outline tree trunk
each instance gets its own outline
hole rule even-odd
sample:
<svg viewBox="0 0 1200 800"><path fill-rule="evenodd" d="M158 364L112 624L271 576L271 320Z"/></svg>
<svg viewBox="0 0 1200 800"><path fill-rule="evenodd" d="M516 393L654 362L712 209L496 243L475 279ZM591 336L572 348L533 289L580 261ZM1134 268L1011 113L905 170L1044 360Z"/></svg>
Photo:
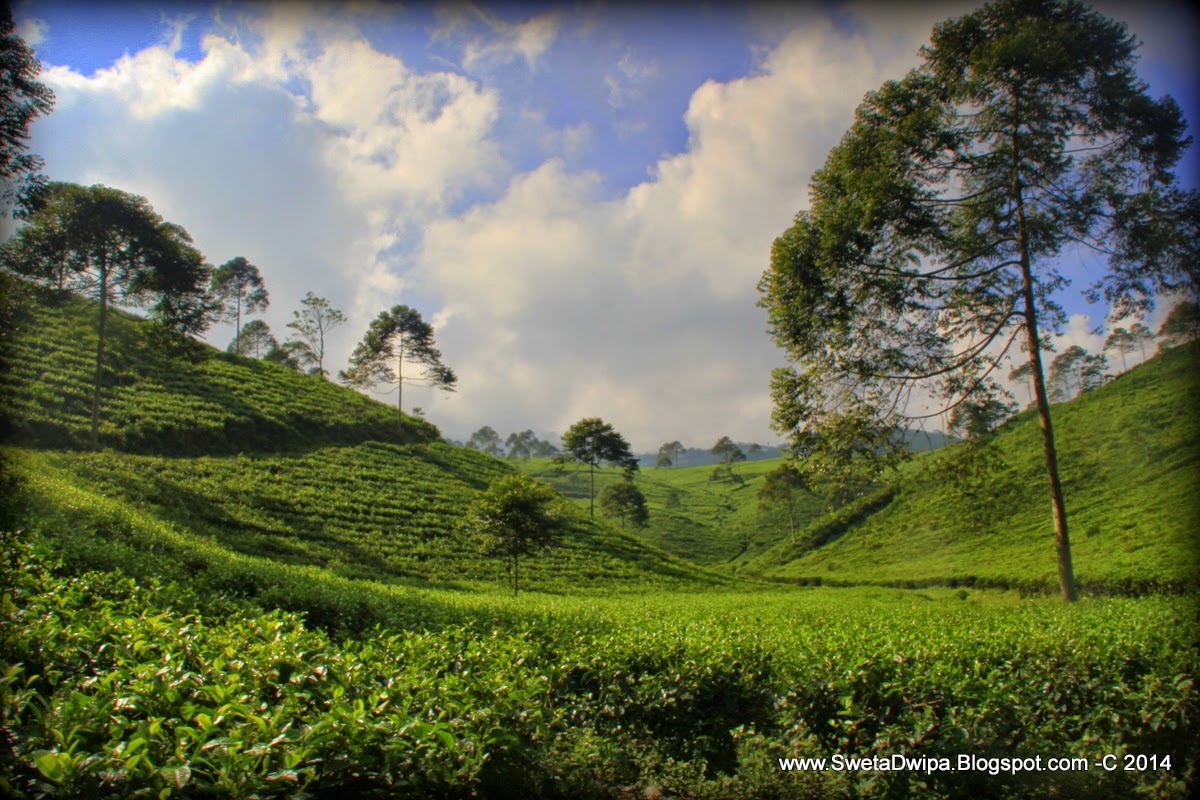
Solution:
<svg viewBox="0 0 1200 800"><path fill-rule="evenodd" d="M590 464L590 495L589 516L594 518L594 479L595 463Z"/></svg>
<svg viewBox="0 0 1200 800"><path fill-rule="evenodd" d="M94 449L99 449L98 432L100 409L102 373L102 364L105 350L106 338L106 331L108 276L107 254L102 253L100 257L100 307L97 326L98 340L96 355L96 364L91 413L90 446Z"/></svg>
<svg viewBox="0 0 1200 800"><path fill-rule="evenodd" d="M398 431L403 432L402 392L403 381L402 368L404 357L403 341L401 340L398 351L397 376L397 388L398 398L397 402L398 414Z"/></svg>
<svg viewBox="0 0 1200 800"><path fill-rule="evenodd" d="M1022 195L1018 188L1016 195L1016 205L1020 246L1020 260L1025 308L1024 313L1032 373L1042 435L1045 462L1049 484L1056 538L1059 580L1064 601L1070 602L1077 599L1068 534L1067 517L1059 473L1048 398L1043 375L1031 266L1029 257Z"/></svg>

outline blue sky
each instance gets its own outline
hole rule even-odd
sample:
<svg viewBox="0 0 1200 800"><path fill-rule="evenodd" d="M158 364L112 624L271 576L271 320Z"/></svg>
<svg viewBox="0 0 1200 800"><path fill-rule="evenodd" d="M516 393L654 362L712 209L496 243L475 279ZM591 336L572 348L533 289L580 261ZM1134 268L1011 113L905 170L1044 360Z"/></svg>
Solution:
<svg viewBox="0 0 1200 800"><path fill-rule="evenodd" d="M464 439L485 423L500 431L560 432L582 416L603 416L643 451L673 439L704 447L720 436L770 443L768 373L782 362L769 339L755 289L773 240L807 202L807 181L849 124L862 94L912 68L934 22L970 10L972 3L818 3L807 5L472 4L92 2L32 0L14 5L17 23L43 63L42 76L58 95L54 113L34 124L32 145L55 180L105 184L146 196L165 218L186 226L211 264L242 254L261 268L273 301L263 318L281 339L303 293L313 290L347 312L351 322L334 334L332 362L340 367L372 317L397 302L412 305L434 322L445 359L461 376L457 395L405 391L448 435ZM1127 22L1144 43L1142 72L1155 94L1172 93L1196 121L1196 19L1181 4L1097 4ZM1097 310L1069 298L1072 323L1062 340L1099 350ZM219 325L207 339L224 347L233 333ZM1195 150L1180 174L1196 175Z"/></svg>

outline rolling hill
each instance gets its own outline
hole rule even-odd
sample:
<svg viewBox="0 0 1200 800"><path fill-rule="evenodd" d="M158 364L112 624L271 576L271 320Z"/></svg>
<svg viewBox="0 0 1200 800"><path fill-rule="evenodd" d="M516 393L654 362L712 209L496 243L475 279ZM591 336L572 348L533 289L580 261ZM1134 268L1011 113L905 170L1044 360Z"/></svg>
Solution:
<svg viewBox="0 0 1200 800"><path fill-rule="evenodd" d="M984 442L955 444L933 452L917 453L897 471L886 475L873 494L832 514L818 491L796 498L794 540L784 511L761 507L757 494L765 474L782 463L777 458L734 465L740 481L711 480L712 467L642 468L636 478L651 510L649 527L636 532L644 540L681 557L743 575L809 583L871 583L902 586L973 585L1052 591L1056 583L1054 548L1038 422L1031 410L1009 421ZM1075 570L1084 587L1097 591L1142 591L1194 584L1200 571L1200 521L1194 499L1200 470L1200 432L1194 399L1200 389L1200 344L1170 349L1083 396L1054 406L1053 415L1070 520ZM523 467L584 504L589 487L586 472L534 460ZM596 489L621 478L617 469L599 471Z"/></svg>
<svg viewBox="0 0 1200 800"><path fill-rule="evenodd" d="M22 481L28 521L55 541L59 554L81 566L120 567L130 574L187 580L276 606L352 621L354 611L322 609L313 581L333 580L339 588L328 596L389 591L388 587L451 587L493 590L503 583L505 563L484 557L458 524L473 496L512 467L478 452L443 443L435 426L327 381L274 365L193 346L189 359L164 351L150 323L123 314L111 318L113 367L106 375L101 451L86 451L91 354L94 347L91 305L75 298L44 296L24 316L9 344L11 358L2 385L14 446L8 450L12 471ZM541 590L643 591L649 587L701 588L730 582L577 513L559 547L521 565L525 586Z"/></svg>

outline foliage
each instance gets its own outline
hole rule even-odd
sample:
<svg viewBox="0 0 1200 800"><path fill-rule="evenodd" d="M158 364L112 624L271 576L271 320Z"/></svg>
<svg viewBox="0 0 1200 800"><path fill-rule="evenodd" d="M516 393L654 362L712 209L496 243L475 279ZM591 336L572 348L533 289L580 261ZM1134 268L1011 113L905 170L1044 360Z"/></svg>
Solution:
<svg viewBox="0 0 1200 800"><path fill-rule="evenodd" d="M620 518L622 528L624 528L627 519L636 528L645 528L650 521L645 496L631 481L622 481L605 486L601 491L599 497L602 513L610 517Z"/></svg>
<svg viewBox="0 0 1200 800"><path fill-rule="evenodd" d="M75 290L99 301L96 325L97 338L92 383L90 443L93 448L99 445L100 408L104 374L109 304L152 305L157 316L169 326L190 334L206 329L212 309L204 289L210 270L183 227L163 221L144 198L99 185L89 187L55 182L39 195L38 209L0 251L0 260L7 269L23 277L63 290Z"/></svg>
<svg viewBox="0 0 1200 800"><path fill-rule="evenodd" d="M1011 416L1016 407L993 396L976 401L967 400L958 404L951 413L949 428L951 432L970 438L976 438L987 434Z"/></svg>
<svg viewBox="0 0 1200 800"><path fill-rule="evenodd" d="M1039 452L1041 433L1037 414L1027 411L982 439L915 456L889 484L897 491L892 501L863 517L839 537L816 549L804 549L809 534L829 519L809 508L798 516L798 549L781 544L738 561L739 572L796 580L841 583L869 582L900 586L995 586L1041 593L1054 590L1056 578L1044 534L1044 473ZM1080 588L1091 593L1136 593L1191 590L1200 585L1200 522L1194 501L1196 469L1200 469L1200 430L1196 427L1192 399L1200 389L1200 351L1195 344L1156 356L1092 392L1056 407L1056 428L1062 432L1061 468L1064 484L1070 491L1077 538L1072 547ZM983 446L975 458L973 442Z"/></svg>
<svg viewBox="0 0 1200 800"><path fill-rule="evenodd" d="M591 478L589 497L589 515L594 517L595 479L595 470L600 463L619 464L629 478L637 468L637 462L623 436L600 418L583 418L571 426L562 437L563 455L565 459L588 465Z"/></svg>
<svg viewBox="0 0 1200 800"><path fill-rule="evenodd" d="M351 355L349 369L339 373L339 377L350 386L361 389L369 388L379 383L395 383L397 387L397 409L402 412L402 390L405 382L434 386L448 392L455 391L457 378L453 371L442 363L440 351L435 347L433 326L423 320L419 312L404 305L399 305L381 313L370 325L363 339ZM423 367L423 372L416 377L404 375L404 366L407 362Z"/></svg>
<svg viewBox="0 0 1200 800"><path fill-rule="evenodd" d="M684 446L677 440L668 443L664 443L659 449L657 456L656 463L656 467L669 467L673 465L675 461L685 450Z"/></svg>
<svg viewBox="0 0 1200 800"><path fill-rule="evenodd" d="M243 313L249 314L263 311L269 306L269 296L258 268L243 257L237 256L218 267L212 274L210 292L220 305L221 317L224 321L235 323L235 344L241 344L241 320ZM245 355L241 350L235 350L240 354Z"/></svg>
<svg viewBox="0 0 1200 800"><path fill-rule="evenodd" d="M1102 385L1108 379L1107 370L1108 366L1106 357L1102 354L1092 355L1079 345L1073 345L1055 358L1051 363L1048 379L1052 398L1058 400L1066 400Z"/></svg>
<svg viewBox="0 0 1200 800"><path fill-rule="evenodd" d="M710 450L711 453L720 460L722 464L729 465L733 463L746 460L745 452L727 436L721 436Z"/></svg>
<svg viewBox="0 0 1200 800"><path fill-rule="evenodd" d="M280 346L272 334L267 323L261 320L253 320L248 323L237 338L233 339L228 348L228 352L255 358L263 358L269 353L280 350Z"/></svg>
<svg viewBox="0 0 1200 800"><path fill-rule="evenodd" d="M1185 300L1176 304L1166 318L1160 328L1158 335L1165 346L1172 347L1187 342L1200 341L1200 304L1192 300Z"/></svg>
<svg viewBox="0 0 1200 800"><path fill-rule="evenodd" d="M15 31L15 26L9 5L0 5L0 182L3 186L3 194L0 199L4 214L19 217L31 210L36 194L46 187L46 178L39 173L44 164L40 157L26 152L29 126L34 117L48 115L56 99L51 89L36 79L42 67L33 51Z"/></svg>
<svg viewBox="0 0 1200 800"><path fill-rule="evenodd" d="M107 318L109 338L103 375L106 413L98 431L101 446L129 452L187 455L297 450L332 444L355 444L369 440L388 442L431 441L439 436L434 425L405 416L403 429L397 432L394 409L330 382L321 382L273 364L240 360L185 339L208 358L187 360L161 347L157 335L161 326L112 309ZM90 387L95 367L87 351L98 346L93 323L97 305L71 296L61 296L25 285L37 296L28 306L28 322L8 331L12 367L0 376L0 395L5 399L13 441L41 447L77 448L90 446Z"/></svg>
<svg viewBox="0 0 1200 800"><path fill-rule="evenodd" d="M1120 355L1122 366L1122 373L1128 369L1126 358L1126 354L1134 351L1138 347L1131 333L1125 327L1117 327L1110 332L1105 341L1103 348L1105 352L1114 351Z"/></svg>
<svg viewBox="0 0 1200 800"><path fill-rule="evenodd" d="M332 307L327 299L315 296L310 290L301 301L302 308L293 312L293 320L286 325L295 331L299 338L288 343L292 345L292 355L301 366L309 365L315 368L318 376L325 377L327 373L323 366L326 349L326 336L334 329L347 321L343 312Z"/></svg>
<svg viewBox="0 0 1200 800"><path fill-rule="evenodd" d="M142 585L117 573L63 574L6 534L0 579L5 636L0 642L0 715L11 737L11 757L0 760L0 784L10 797L201 796L511 797L514 785L533 798L607 798L625 788L648 797L653 786L694 798L831 797L1013 798L1150 796L1182 800L1196 775L1195 614L1185 598L1108 599L1066 608L972 592L969 597L879 590L821 590L581 599L566 597L476 598L466 619L420 630L380 629L343 641L305 628L296 614L258 611L154 581ZM950 757L963 752L1020 757L1051 753L1095 759L1097 753L1169 753L1171 769L1008 773L845 770L799 774L778 769L780 757Z"/></svg>
<svg viewBox="0 0 1200 800"><path fill-rule="evenodd" d="M465 445L467 448L479 450L492 456L499 457L502 453L501 439L496 431L489 426L485 425L473 433Z"/></svg>
<svg viewBox="0 0 1200 800"><path fill-rule="evenodd" d="M788 523L791 542L795 544L795 502L797 494L808 491L808 484L802 473L794 465L785 462L772 471L766 474L758 490L757 495L760 508L776 506L785 508L788 513Z"/></svg>
<svg viewBox="0 0 1200 800"><path fill-rule="evenodd" d="M1155 339L1155 335L1151 329L1142 322L1138 322L1131 326L1129 330L1133 341L1139 348L1142 353L1143 359L1147 358L1146 345L1152 343Z"/></svg>
<svg viewBox="0 0 1200 800"><path fill-rule="evenodd" d="M514 597L519 593L519 557L532 555L540 551L549 551L565 529L564 511L556 493L548 486L520 473L500 477L474 499L461 523L461 529L476 538L483 554L508 561Z"/></svg>
<svg viewBox="0 0 1200 800"><path fill-rule="evenodd" d="M997 0L970 14L936 25L919 68L867 95L851 128L812 180L810 206L773 245L770 268L759 283L774 338L795 364L773 375L774 425L814 470L875 478L881 462L895 464L901 452L888 444L902 422L923 415L908 402L916 390L951 405L963 398L1004 397L993 375L1023 332L1040 412L1064 599L1075 598L1066 516L1041 365L1043 330L1060 331L1066 318L1055 297L1066 282L1055 266L1063 249L1080 242L1108 255L1108 271L1089 289L1088 298L1107 300L1116 320L1152 307L1157 292L1196 289L1200 219L1200 193L1181 190L1172 170L1190 142L1178 104L1169 97L1154 101L1134 70L1135 40L1123 25L1103 17L1077 0Z"/></svg>

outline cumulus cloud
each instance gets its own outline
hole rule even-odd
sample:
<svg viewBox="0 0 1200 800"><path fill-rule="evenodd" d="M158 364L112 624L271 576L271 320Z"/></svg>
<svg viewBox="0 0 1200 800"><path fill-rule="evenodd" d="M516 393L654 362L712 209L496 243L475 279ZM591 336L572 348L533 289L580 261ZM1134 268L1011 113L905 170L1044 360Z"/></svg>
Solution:
<svg viewBox="0 0 1200 800"><path fill-rule="evenodd" d="M394 6L296 3L231 7L201 41L201 56L192 62L179 56L180 24L165 24L163 43L128 55L90 75L51 65L44 76L59 97L54 115L34 125L34 146L54 179L107 184L145 195L164 216L185 226L214 264L241 254L261 267L274 303L265 318L279 336L305 291L314 291L351 315L329 357L340 365L378 310L403 302L418 307L436 327L439 346L461 381L456 396L406 391L448 434L463 437L486 423L499 430L561 431L582 416L603 416L645 451L673 438L701 446L725 434L744 441L772 441L768 373L783 360L769 340L756 289L773 241L807 203L807 180L851 121L859 97L913 65L933 23L951 12L852 3L835 22L816 6L756 9L772 34L745 77L703 83L692 90L683 119L687 147L652 161L646 181L613 190L599 173L572 171L566 158L595 146L596 129L610 114L628 110L662 65L635 57L633 48L595 70L598 109L589 119L567 114L551 123L539 98L501 92L496 66L553 63L555 42L569 20L579 48L599 47L585 34L600 11L558 12L511 23L469 4L441 8L436 37L462 48L462 69L417 69L412 53L380 50L362 31L397 21ZM1085 342L1086 322L1066 332ZM223 346L232 334L221 328L211 338ZM602 76L611 76L607 105Z"/></svg>

